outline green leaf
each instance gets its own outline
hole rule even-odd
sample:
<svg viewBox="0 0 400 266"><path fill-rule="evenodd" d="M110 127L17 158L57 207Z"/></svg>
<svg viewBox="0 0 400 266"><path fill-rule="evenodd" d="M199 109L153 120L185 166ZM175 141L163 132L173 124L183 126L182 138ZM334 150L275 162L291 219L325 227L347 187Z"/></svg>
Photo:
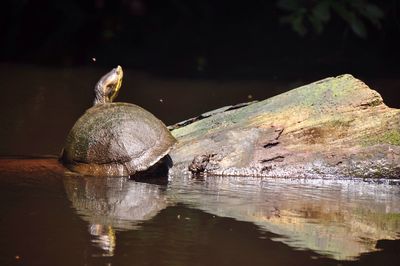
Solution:
<svg viewBox="0 0 400 266"><path fill-rule="evenodd" d="M381 26L381 20L383 19L384 15L383 11L378 7L372 4L367 4L366 6L359 11L362 15L372 23L375 27L380 28Z"/></svg>
<svg viewBox="0 0 400 266"><path fill-rule="evenodd" d="M299 34L299 35L304 36L307 32L307 30L303 22L304 18L303 15L297 14L292 21L292 26L293 30Z"/></svg>
<svg viewBox="0 0 400 266"><path fill-rule="evenodd" d="M364 23L358 17L354 16L350 22L351 29L352 29L355 34L362 38L366 38L367 36L367 31Z"/></svg>
<svg viewBox="0 0 400 266"><path fill-rule="evenodd" d="M296 0L276 0L277 6L288 13L285 17L281 17L280 22L290 24L293 30L302 36L306 34L310 23L317 34L322 33L326 24L332 19L332 13L336 13L341 19L343 19L356 35L362 38L366 38L367 36L366 19L376 27L381 28L381 22L385 15L381 8L375 4L371 4L369 0Z"/></svg>
<svg viewBox="0 0 400 266"><path fill-rule="evenodd" d="M367 31L365 26L363 22L359 19L355 13L351 11L342 3L335 3L332 7L342 19L346 21L350 26L353 32L358 36L362 38L366 38L367 34Z"/></svg>
<svg viewBox="0 0 400 266"><path fill-rule="evenodd" d="M340 2L334 2L333 4L332 2L332 7L340 17L344 20L349 23L351 22L352 18L354 15L354 13L349 10L348 9L345 5L344 3Z"/></svg>
<svg viewBox="0 0 400 266"><path fill-rule="evenodd" d="M330 1L322 1L318 3L317 3L315 7L312 10L312 16L319 20L321 22L325 22L329 21L330 17Z"/></svg>
<svg viewBox="0 0 400 266"><path fill-rule="evenodd" d="M309 20L311 23L314 29L317 34L321 34L323 31L324 25L323 27L323 22L318 18L314 16L310 16L309 19Z"/></svg>
<svg viewBox="0 0 400 266"><path fill-rule="evenodd" d="M371 22L375 27L380 28L381 26L381 21L384 17L385 15L383 11L377 6L374 4L367 3L367 1L363 0L351 0L353 1L348 0L352 7L365 18Z"/></svg>
<svg viewBox="0 0 400 266"><path fill-rule="evenodd" d="M304 19L304 17L302 14L298 13L297 14L293 14L286 16L280 18L280 22L286 24L290 24L292 28L292 30L299 34L300 36L304 36L307 32L307 30L303 23Z"/></svg>
<svg viewBox="0 0 400 266"><path fill-rule="evenodd" d="M377 6L373 4L367 4L365 7L366 15L367 13L370 17L379 18L377 19L382 19L384 16L384 12Z"/></svg>
<svg viewBox="0 0 400 266"><path fill-rule="evenodd" d="M384 13L381 8L374 4L368 3L366 1L362 0L353 0L348 2L360 13L366 17L368 18L372 18L381 19L384 17Z"/></svg>
<svg viewBox="0 0 400 266"><path fill-rule="evenodd" d="M295 11L300 8L300 5L298 0L278 0L277 2L277 6L281 9L289 11Z"/></svg>

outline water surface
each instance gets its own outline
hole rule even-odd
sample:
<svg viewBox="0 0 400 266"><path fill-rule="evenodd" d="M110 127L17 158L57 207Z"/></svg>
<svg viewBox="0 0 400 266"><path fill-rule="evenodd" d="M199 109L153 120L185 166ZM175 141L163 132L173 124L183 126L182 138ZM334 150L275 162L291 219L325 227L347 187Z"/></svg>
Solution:
<svg viewBox="0 0 400 266"><path fill-rule="evenodd" d="M359 180L287 179L229 177L208 177L196 179L185 176L176 176L165 179L151 179L146 182L139 182L125 178L99 178L79 177L66 175L54 159L15 160L0 160L0 265L133 265L245 265L340 265L352 264L373 265L395 265L400 257L400 186L394 181L370 182Z"/></svg>

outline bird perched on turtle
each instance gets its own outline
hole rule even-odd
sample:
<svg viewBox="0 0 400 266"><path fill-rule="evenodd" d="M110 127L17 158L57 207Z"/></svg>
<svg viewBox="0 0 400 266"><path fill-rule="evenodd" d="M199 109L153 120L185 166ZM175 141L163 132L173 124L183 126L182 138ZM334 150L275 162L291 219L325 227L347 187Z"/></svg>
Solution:
<svg viewBox="0 0 400 266"><path fill-rule="evenodd" d="M123 72L122 68L118 66L102 77L95 86L95 94L94 105L85 112L77 121L68 134L61 156L61 160L68 169L84 175L99 176L130 176L147 170L151 168L169 153L176 141L164 124L152 114L139 106L128 103L112 102L117 96L122 84Z"/></svg>

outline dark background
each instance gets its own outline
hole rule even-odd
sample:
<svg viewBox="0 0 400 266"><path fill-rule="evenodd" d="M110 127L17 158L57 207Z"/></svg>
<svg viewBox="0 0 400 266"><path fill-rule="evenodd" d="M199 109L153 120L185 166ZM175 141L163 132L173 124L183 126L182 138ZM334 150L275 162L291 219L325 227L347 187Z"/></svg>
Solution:
<svg viewBox="0 0 400 266"><path fill-rule="evenodd" d="M400 1L316 0L229 1L195 0L191 1L177 0L93 0L89 1L71 0L15 0L2 3L0 57L2 61L58 66L84 65L93 64L92 58L96 58L96 64L107 66L118 64L133 68L171 76L195 76L202 72L202 77L237 77L288 78L318 75L331 75L347 72L357 75L390 76L399 75L399 65ZM314 9L323 2L338 2L328 8L328 16L318 34L312 23ZM304 9L303 24L306 32L302 34L292 28L290 23L282 23L285 17L299 11ZM369 16L364 14L371 7L380 9ZM345 7L347 13L335 11ZM360 3L356 8L351 3ZM326 15L321 11L319 17Z"/></svg>
<svg viewBox="0 0 400 266"><path fill-rule="evenodd" d="M0 90L2 97L0 126L0 154L58 153L66 135L76 119L91 105L93 98L93 86L101 76L117 65L122 65L125 71L123 86L118 100L139 104L152 112L168 125L222 106L253 100L261 100L304 84L330 76L349 73L360 79L379 92L390 107L400 108L400 51L400 0L383 1L365 0L255 0L251 1L173 0L158 1L154 0L10 0L1 2L0 31Z"/></svg>

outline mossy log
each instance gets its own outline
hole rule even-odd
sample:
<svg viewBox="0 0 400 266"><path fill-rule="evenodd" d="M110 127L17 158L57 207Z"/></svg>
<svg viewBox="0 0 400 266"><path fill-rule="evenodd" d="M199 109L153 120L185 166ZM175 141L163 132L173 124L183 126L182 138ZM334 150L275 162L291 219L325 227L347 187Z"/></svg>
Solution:
<svg viewBox="0 0 400 266"><path fill-rule="evenodd" d="M336 77L324 79L292 90L266 100L245 105L222 108L172 126L172 134L178 139L178 144L170 154L174 163L171 173L187 172L189 168L195 173L215 175L289 177L361 177L400 178L400 110L387 107L378 93L359 80L347 74Z"/></svg>

